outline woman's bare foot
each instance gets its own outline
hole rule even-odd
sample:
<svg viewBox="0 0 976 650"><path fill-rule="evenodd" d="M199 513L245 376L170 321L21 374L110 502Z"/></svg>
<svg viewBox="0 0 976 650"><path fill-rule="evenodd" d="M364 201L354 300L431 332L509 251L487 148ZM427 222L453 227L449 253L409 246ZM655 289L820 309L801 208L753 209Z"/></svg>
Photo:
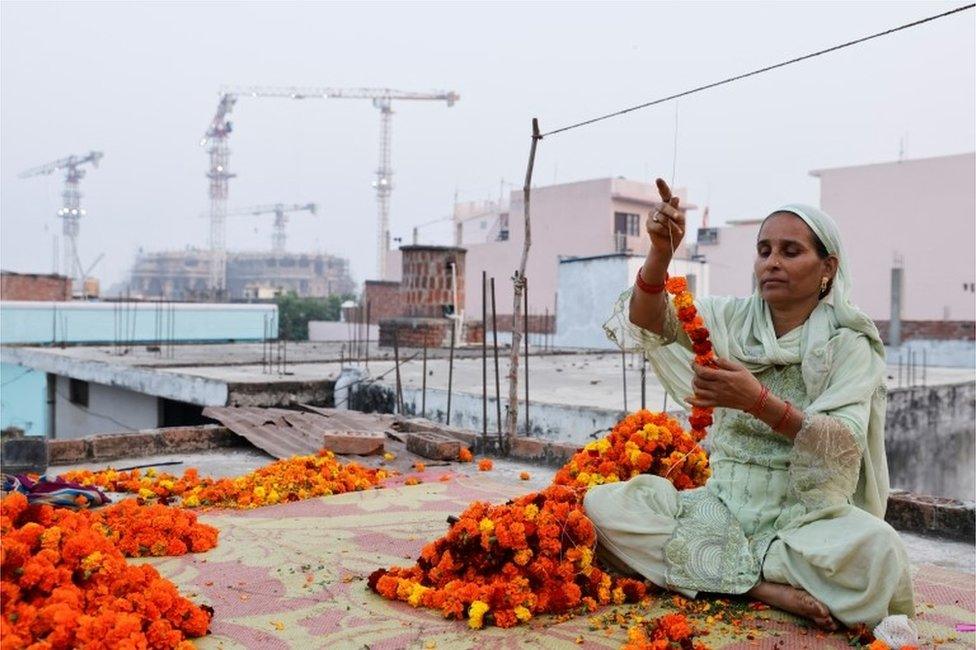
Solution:
<svg viewBox="0 0 976 650"><path fill-rule="evenodd" d="M749 591L748 595L777 608L808 619L825 630L834 631L838 628L827 607L804 590L783 584L762 581Z"/></svg>

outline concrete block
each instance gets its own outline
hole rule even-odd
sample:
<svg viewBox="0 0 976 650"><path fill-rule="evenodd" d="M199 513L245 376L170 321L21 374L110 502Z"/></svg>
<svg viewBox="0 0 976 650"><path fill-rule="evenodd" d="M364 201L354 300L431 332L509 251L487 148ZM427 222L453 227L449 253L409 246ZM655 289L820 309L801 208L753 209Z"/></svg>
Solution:
<svg viewBox="0 0 976 650"><path fill-rule="evenodd" d="M407 443L407 450L428 459L453 461L458 459L461 446L461 442L449 436L432 432L418 432L408 434Z"/></svg>
<svg viewBox="0 0 976 650"><path fill-rule="evenodd" d="M89 459L89 448L86 439L75 439L71 440L51 440L48 444L48 460L50 465L69 465L83 462Z"/></svg>
<svg viewBox="0 0 976 650"><path fill-rule="evenodd" d="M544 460L547 443L541 439L524 437L518 437L514 439L510 452L513 457L522 460L537 461Z"/></svg>
<svg viewBox="0 0 976 650"><path fill-rule="evenodd" d="M159 433L138 433L108 434L97 435L90 438L92 455L92 459L97 461L131 457L141 457L157 453Z"/></svg>
<svg viewBox="0 0 976 650"><path fill-rule="evenodd" d="M385 434L377 431L336 431L328 431L323 434L323 447L337 454L360 455L370 455L384 452Z"/></svg>
<svg viewBox="0 0 976 650"><path fill-rule="evenodd" d="M4 440L2 446L2 456L0 456L0 464L4 473L19 474L28 472L41 474L46 471L48 463L47 439L38 435Z"/></svg>

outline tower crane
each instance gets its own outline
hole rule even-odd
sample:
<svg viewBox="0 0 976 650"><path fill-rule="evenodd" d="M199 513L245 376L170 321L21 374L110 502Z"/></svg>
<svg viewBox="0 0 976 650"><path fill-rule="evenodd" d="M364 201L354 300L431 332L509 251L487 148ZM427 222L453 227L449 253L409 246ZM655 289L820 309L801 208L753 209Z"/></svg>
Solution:
<svg viewBox="0 0 976 650"><path fill-rule="evenodd" d="M226 216L260 215L274 213L275 217L272 238L272 252L277 253L285 253L287 214L291 212L306 211L313 215L317 214L318 207L315 203L297 204L289 204L277 203L275 204L261 205L238 209L226 212Z"/></svg>
<svg viewBox="0 0 976 650"><path fill-rule="evenodd" d="M226 258L225 229L226 205L228 194L229 179L236 176L228 171L229 150L227 140L232 130L232 123L227 117L232 111L237 98L233 95L222 94L215 114L201 141L201 146L208 146L210 165L207 176L210 180L209 190L210 204L210 232L209 239L210 253L209 276L209 289L215 299L223 295L226 288Z"/></svg>
<svg viewBox="0 0 976 650"><path fill-rule="evenodd" d="M25 171L18 175L21 179L41 175L49 175L58 170L65 170L65 182L62 194L62 207L57 211L57 216L63 219L63 271L72 281L73 286L76 281L83 281L85 272L78 257L77 244L79 229L79 219L87 213L80 205L81 193L78 185L87 172L81 166L89 164L96 168L104 153L97 151L92 151L83 155L72 155Z"/></svg>
<svg viewBox="0 0 976 650"><path fill-rule="evenodd" d="M219 108L204 143L209 142L222 144L224 155L222 166L226 169L227 156L226 139L230 131L230 123L226 122L227 129L219 131L219 135L210 136L218 123L222 123L238 97L302 99L369 99L380 112L380 131L379 164L373 186L376 191L378 214L377 249L377 272L380 280L386 276L386 254L390 245L389 222L390 197L393 189L391 155L392 101L444 101L450 107L461 98L453 91L414 92L382 88L279 87L249 86L245 87L226 87L221 90ZM211 170L209 176L213 179L216 168L215 157L211 153ZM222 217L218 227L213 218L211 223L212 241L215 228L223 229ZM212 214L215 214L213 204L214 184L211 180ZM223 205L226 205L226 178L223 187ZM226 111L221 112L226 104Z"/></svg>

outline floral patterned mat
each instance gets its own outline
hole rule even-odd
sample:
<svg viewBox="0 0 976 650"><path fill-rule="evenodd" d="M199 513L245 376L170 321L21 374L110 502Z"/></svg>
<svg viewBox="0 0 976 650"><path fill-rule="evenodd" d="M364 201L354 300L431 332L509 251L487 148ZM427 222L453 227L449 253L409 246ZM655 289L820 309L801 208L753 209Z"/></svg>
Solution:
<svg viewBox="0 0 976 650"><path fill-rule="evenodd" d="M149 560L186 595L215 609L211 635L195 642L203 649L352 648L388 649L401 648L620 648L627 631L617 624L594 626L586 615L559 622L546 616L518 628L469 631L463 622L445 620L433 612L386 600L366 590L366 578L375 568L411 564L424 544L445 532L447 516L459 514L473 499L500 502L525 491L524 487L498 484L483 475L456 475L443 483L428 469L426 482L412 487L392 483L385 489L352 493L244 511L215 511L200 518L220 529L219 545L207 553ZM925 647L975 647L976 634L955 632L956 623L976 623L976 596L973 576L927 565L916 569L915 581L919 626ZM713 648L848 648L846 636L822 634L798 624L798 620L780 612L762 611L756 621L745 622L736 630L726 625L715 625L703 640ZM660 596L647 612L655 616L669 611L670 599ZM611 609L596 612L605 618Z"/></svg>

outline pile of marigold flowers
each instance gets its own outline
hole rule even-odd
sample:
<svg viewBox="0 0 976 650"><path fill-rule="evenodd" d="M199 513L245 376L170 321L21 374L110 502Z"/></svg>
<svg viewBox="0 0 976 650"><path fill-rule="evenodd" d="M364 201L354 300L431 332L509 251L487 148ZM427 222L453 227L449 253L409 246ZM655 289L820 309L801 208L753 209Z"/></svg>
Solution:
<svg viewBox="0 0 976 650"><path fill-rule="evenodd" d="M627 480L639 474L655 474L669 479L677 489L690 489L704 485L711 473L706 452L697 443L694 433L685 431L677 421L663 413L641 410L627 416L616 425L607 437L589 443L556 473L554 480L556 484L587 488L597 485Z"/></svg>
<svg viewBox="0 0 976 650"><path fill-rule="evenodd" d="M199 523L195 513L182 509L157 504L141 505L134 499L128 499L114 505L94 510L83 510L78 513L87 518L93 530L105 536L127 557L160 556L179 556L191 552L204 552L217 546L218 529L210 525Z"/></svg>
<svg viewBox="0 0 976 650"><path fill-rule="evenodd" d="M24 494L13 493L0 500L0 572L0 601L2 605L0 632L4 647L71 648L193 648L187 639L207 634L213 610L196 605L180 595L175 586L150 565L133 566L127 563L122 552L88 513L53 508L49 505L29 505Z"/></svg>
<svg viewBox="0 0 976 650"><path fill-rule="evenodd" d="M94 472L83 470L68 472L62 475L67 480L77 482L85 486L95 485L109 491L135 493L144 501L157 499L164 503L176 497L180 497L182 506L188 508L204 506L231 508L251 508L373 488L390 475L387 470L363 467L353 462L342 464L331 451L323 450L316 455L297 456L277 461L244 475L233 478L201 478L195 468L188 468L181 477L148 469L144 474L138 470L121 472L110 469Z"/></svg>
<svg viewBox="0 0 976 650"><path fill-rule="evenodd" d="M637 601L646 594L644 582L628 578L612 577L593 563L596 534L592 522L584 515L579 492L570 486L553 485L543 491L527 494L503 505L474 502L454 523L446 535L425 546L415 566L407 568L378 569L369 577L368 586L384 597L438 610L447 618L467 618L469 626L476 629L491 624L501 627L512 627L539 614L559 614L582 609L593 611L600 605Z"/></svg>

